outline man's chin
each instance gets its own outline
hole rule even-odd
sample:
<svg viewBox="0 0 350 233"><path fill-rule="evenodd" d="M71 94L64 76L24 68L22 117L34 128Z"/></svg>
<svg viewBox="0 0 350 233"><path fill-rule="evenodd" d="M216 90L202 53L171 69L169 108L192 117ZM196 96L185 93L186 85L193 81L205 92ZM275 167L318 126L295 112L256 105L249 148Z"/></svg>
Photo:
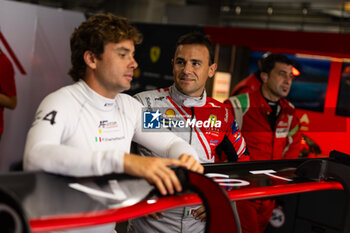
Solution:
<svg viewBox="0 0 350 233"><path fill-rule="evenodd" d="M289 92L287 93L283 93L281 96L281 98L286 98L287 97Z"/></svg>
<svg viewBox="0 0 350 233"><path fill-rule="evenodd" d="M122 87L121 86L118 92L120 93L126 91L130 90L131 89L131 85L126 85Z"/></svg>
<svg viewBox="0 0 350 233"><path fill-rule="evenodd" d="M192 89L188 87L184 87L182 86L179 90L180 92L186 95L189 95L192 91Z"/></svg>

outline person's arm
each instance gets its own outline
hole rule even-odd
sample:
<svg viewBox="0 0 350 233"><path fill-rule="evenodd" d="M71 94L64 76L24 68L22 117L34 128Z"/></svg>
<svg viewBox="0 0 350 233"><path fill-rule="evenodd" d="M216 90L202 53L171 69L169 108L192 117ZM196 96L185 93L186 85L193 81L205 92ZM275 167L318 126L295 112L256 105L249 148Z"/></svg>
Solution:
<svg viewBox="0 0 350 233"><path fill-rule="evenodd" d="M161 194L166 195L167 193L174 194L175 190L179 193L182 189L181 185L175 173L169 166L180 166L203 173L203 168L200 164L195 161L192 156L182 155L181 157L187 158L189 160L179 159L171 159L155 157L148 157L132 154L125 154L124 159L124 172L128 174L144 178L150 183L156 185ZM196 164L198 168L193 167ZM201 168L202 170L198 170Z"/></svg>
<svg viewBox="0 0 350 233"><path fill-rule="evenodd" d="M10 109L12 109L12 110L16 108L17 104L17 97L15 96L9 96L2 93L0 93L0 106L3 107Z"/></svg>
<svg viewBox="0 0 350 233"><path fill-rule="evenodd" d="M183 161L189 161L193 166L189 169L193 170L199 166L198 156L195 150L185 141L171 132L163 132L165 131L157 132L144 132L140 129L138 129L135 134L133 139L135 142L144 146L151 151L156 153L164 158L170 158L179 159ZM198 172L202 172L201 168ZM193 158L193 162L191 159L188 158Z"/></svg>
<svg viewBox="0 0 350 233"><path fill-rule="evenodd" d="M302 140L304 140L308 147L308 153L312 153L316 155L318 155L322 153L322 152L319 146L316 142L306 135L304 134L302 134Z"/></svg>
<svg viewBox="0 0 350 233"><path fill-rule="evenodd" d="M225 100L224 103L228 108L230 108L236 122L238 123L239 129L242 129L243 122L243 118L245 114L248 110L250 106L250 102L249 93L245 93L238 95L229 97L229 99Z"/></svg>
<svg viewBox="0 0 350 233"><path fill-rule="evenodd" d="M161 131L157 132L143 132L141 125L142 119L138 116L142 116L142 110L145 104L142 97L138 93L133 97L141 103L134 103L130 105L135 106L135 116L137 116L136 123L137 122L135 133L133 140L135 142L138 144L138 148L142 147L144 152L151 153L146 155L156 154L159 156L166 158L172 158L177 159L186 165L187 169L201 173L205 172L204 171L204 167L198 162L198 156L195 150L186 142L174 134L170 132ZM155 176L155 181L162 184L158 178ZM158 189L161 190L159 185L157 185ZM174 182L176 190L177 184ZM152 171L152 169L148 169L148 171ZM157 172L154 173L157 175ZM170 170L164 169L168 171ZM169 182L166 183L170 184Z"/></svg>
<svg viewBox="0 0 350 233"><path fill-rule="evenodd" d="M197 153L194 148L185 141L170 131L162 130L150 132L145 132L142 128L143 117L142 111L143 105L136 101L138 100L133 99L133 104L136 118L136 122L138 122L135 127L135 134L133 140L137 143L145 147L149 150L165 158L173 158L178 159L189 162L192 164L189 169L200 172L203 172L203 168L197 161L199 160Z"/></svg>
<svg viewBox="0 0 350 233"><path fill-rule="evenodd" d="M173 193L175 188L177 191L181 190L181 186L173 172L168 166L183 166L189 168L191 164L185 161L176 159L148 158L130 154L129 151L116 150L95 151L89 150L86 146L76 147L62 144L64 140L71 137L76 132L74 127L78 118L74 117L80 112L80 108L68 108L72 100L64 97L68 95L55 96L51 94L41 103L36 114L34 123L28 133L27 138L24 155L24 170L40 170L57 174L73 176L93 176L111 173L125 173L141 177L146 179L151 183L156 185L162 194ZM77 138L77 143L84 140L83 138Z"/></svg>
<svg viewBox="0 0 350 233"><path fill-rule="evenodd" d="M240 123L242 124L243 120L243 116L245 112L243 110L246 106L241 102L241 98L232 97L224 102L226 105L229 112L228 117L229 115L229 122L224 139L227 152L225 151L226 155L233 154L237 161L250 161L248 149L244 137L240 131L241 126L243 125L239 125L235 118L236 114L240 119ZM242 97L248 98L248 95L239 95Z"/></svg>
<svg viewBox="0 0 350 233"><path fill-rule="evenodd" d="M287 138L287 144L284 151L283 156L284 159L296 159L298 158L301 147L301 145L302 135L300 131L300 127L299 118L294 114Z"/></svg>
<svg viewBox="0 0 350 233"><path fill-rule="evenodd" d="M28 133L24 153L24 168L27 170L42 170L48 172L65 175L76 176L86 176L101 175L113 172L124 172L123 164L124 154L128 151L114 151L110 150L102 151L92 151L82 145L78 148L73 146L68 145L64 141L76 132L74 132L80 109L74 107L70 107L70 103L74 100L65 97L65 95L58 95L54 93L45 98L38 108L34 121L31 128ZM84 143L85 137L78 140ZM70 94L66 93L66 96Z"/></svg>
<svg viewBox="0 0 350 233"><path fill-rule="evenodd" d="M246 143L242 134L239 129L238 123L234 120L233 111L232 113L231 109L225 109L228 111L229 119L230 119L229 122L226 132L226 136L233 147L234 148L237 155L238 159L242 157L247 154L247 148Z"/></svg>

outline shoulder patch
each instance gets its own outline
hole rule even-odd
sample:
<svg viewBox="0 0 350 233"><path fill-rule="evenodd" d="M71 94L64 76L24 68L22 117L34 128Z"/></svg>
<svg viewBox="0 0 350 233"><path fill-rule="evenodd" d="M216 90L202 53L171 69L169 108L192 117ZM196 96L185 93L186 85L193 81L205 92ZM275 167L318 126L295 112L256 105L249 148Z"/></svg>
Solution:
<svg viewBox="0 0 350 233"><path fill-rule="evenodd" d="M250 103L248 93L245 93L238 95L233 98L236 98L239 103L239 106L233 106L236 107L240 107L242 110L243 115L249 108Z"/></svg>

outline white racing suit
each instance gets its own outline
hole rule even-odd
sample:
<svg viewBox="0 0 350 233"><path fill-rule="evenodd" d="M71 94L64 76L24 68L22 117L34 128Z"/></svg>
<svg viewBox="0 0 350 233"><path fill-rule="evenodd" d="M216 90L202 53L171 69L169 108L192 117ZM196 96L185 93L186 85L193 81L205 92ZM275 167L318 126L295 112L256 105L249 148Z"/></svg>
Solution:
<svg viewBox="0 0 350 233"><path fill-rule="evenodd" d="M142 105L133 98L125 94L119 94L113 99L106 98L93 91L85 82L81 80L75 84L61 88L47 96L40 105L37 111L31 128L28 132L24 155L24 169L29 170L41 170L52 173L74 176L96 176L111 173L124 173L124 154L129 153L132 140L158 153L161 157L178 158L183 152L192 155L197 159L197 154L189 144L172 133L156 132L148 133L142 132ZM108 224L93 228L78 229L74 232L112 233L116 224Z"/></svg>
<svg viewBox="0 0 350 233"><path fill-rule="evenodd" d="M151 111L155 112L158 110L163 114L160 118L162 127L169 129L189 143L197 152L200 163L210 163L227 160L234 161L247 156L242 156L246 149L246 144L230 111L225 105L207 96L205 91L202 97L196 98L187 96L178 91L173 84L171 87L152 91L147 91L136 94L135 98L139 100L145 107L145 111ZM188 207L172 209L165 212L165 216L160 216L158 221L151 217L134 219L129 222L128 232L146 233L157 232L172 232L170 233L188 232L195 233L204 232L205 223L194 219L193 212L201 206L190 206ZM146 154L150 154L144 147L138 146L139 152ZM223 150L226 155L226 160L222 154ZM152 155L158 156L156 152ZM189 120L190 124L186 125ZM190 122L198 122L193 124Z"/></svg>

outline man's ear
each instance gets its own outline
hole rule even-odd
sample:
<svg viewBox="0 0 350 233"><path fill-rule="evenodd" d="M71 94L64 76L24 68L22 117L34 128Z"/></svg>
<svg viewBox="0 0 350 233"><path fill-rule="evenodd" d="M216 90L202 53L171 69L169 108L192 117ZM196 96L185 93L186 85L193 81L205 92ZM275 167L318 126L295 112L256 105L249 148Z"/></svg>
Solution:
<svg viewBox="0 0 350 233"><path fill-rule="evenodd" d="M209 66L209 68L208 77L211 78L213 77L217 68L217 64L215 63L214 63L213 64Z"/></svg>
<svg viewBox="0 0 350 233"><path fill-rule="evenodd" d="M89 68L94 69L96 68L96 61L97 59L94 53L88 50L86 51L85 51L83 56L84 60L84 61Z"/></svg>
<svg viewBox="0 0 350 233"><path fill-rule="evenodd" d="M266 83L268 78L268 74L265 72L261 72L260 75L260 77L263 83Z"/></svg>

